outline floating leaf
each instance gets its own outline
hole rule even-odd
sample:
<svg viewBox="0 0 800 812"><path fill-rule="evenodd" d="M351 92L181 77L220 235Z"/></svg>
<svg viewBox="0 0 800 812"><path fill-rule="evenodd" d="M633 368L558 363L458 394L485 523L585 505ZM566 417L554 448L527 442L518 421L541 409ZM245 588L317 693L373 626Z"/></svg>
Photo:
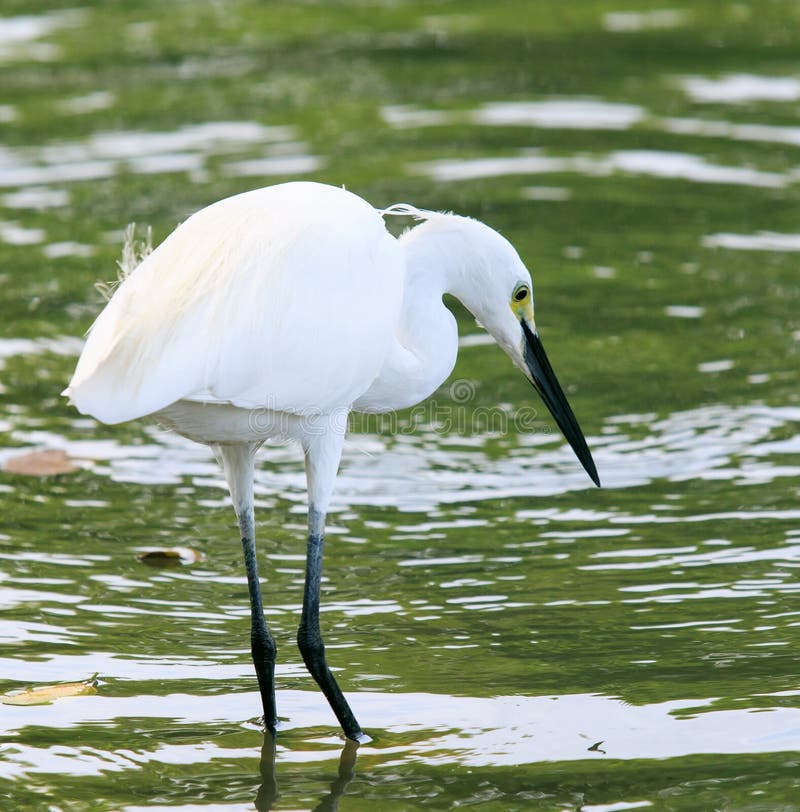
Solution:
<svg viewBox="0 0 800 812"><path fill-rule="evenodd" d="M52 476L60 474L71 473L80 469L63 450L49 449L45 450L30 452L20 456L9 459L5 465L5 471L12 474L35 476Z"/></svg>
<svg viewBox="0 0 800 812"><path fill-rule="evenodd" d="M169 548L149 548L140 553L138 557L141 561L151 564L168 564L172 563L181 564L192 564L205 560L205 556L200 552L192 548L183 546L178 546Z"/></svg>
<svg viewBox="0 0 800 812"><path fill-rule="evenodd" d="M3 704L10 705L36 705L49 704L58 699L69 697L88 695L96 693L97 680L96 675L89 680L45 686L38 686L21 690L10 691L2 695L1 699Z"/></svg>

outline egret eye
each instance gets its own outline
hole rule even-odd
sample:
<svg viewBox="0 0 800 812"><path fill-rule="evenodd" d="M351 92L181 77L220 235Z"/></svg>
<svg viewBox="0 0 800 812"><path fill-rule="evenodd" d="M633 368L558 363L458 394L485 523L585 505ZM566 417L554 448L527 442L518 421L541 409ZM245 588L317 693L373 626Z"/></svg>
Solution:
<svg viewBox="0 0 800 812"><path fill-rule="evenodd" d="M527 286L523 285L517 288L513 295L514 300L517 302L523 302L528 298L529 294L529 290Z"/></svg>

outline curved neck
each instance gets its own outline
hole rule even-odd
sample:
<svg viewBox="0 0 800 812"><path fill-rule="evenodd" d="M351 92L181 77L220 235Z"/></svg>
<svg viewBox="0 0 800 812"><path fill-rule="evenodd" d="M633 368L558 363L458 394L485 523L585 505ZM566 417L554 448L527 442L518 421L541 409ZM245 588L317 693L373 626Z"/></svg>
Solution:
<svg viewBox="0 0 800 812"><path fill-rule="evenodd" d="M402 307L394 344L378 377L367 392L353 406L358 411L380 412L409 407L430 396L450 374L455 364L458 345L457 325L454 317L442 300L444 293L457 293L462 268L457 257L450 249L450 235L437 232L428 232L421 226L401 236L399 243L406 254L406 274Z"/></svg>
<svg viewBox="0 0 800 812"><path fill-rule="evenodd" d="M398 240L406 255L406 282L430 287L438 291L440 297L447 292L460 299L467 263L475 258L461 232L453 228L448 229L438 228L434 222L426 222L405 233Z"/></svg>

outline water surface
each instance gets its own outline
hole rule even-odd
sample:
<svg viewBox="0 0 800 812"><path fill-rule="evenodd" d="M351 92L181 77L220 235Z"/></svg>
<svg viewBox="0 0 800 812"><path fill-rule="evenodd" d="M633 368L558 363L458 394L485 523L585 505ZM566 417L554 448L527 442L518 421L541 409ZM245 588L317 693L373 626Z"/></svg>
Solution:
<svg viewBox="0 0 800 812"><path fill-rule="evenodd" d="M2 795L12 809L236 812L252 809L447 809L470 806L488 810L800 810L800 604L800 446L798 420L800 126L797 5L783 0L759 6L711 0L655 8L633 0L562 3L347 2L332 4L156 3L7 3L0 24L0 465L33 450L62 449L78 470L46 478L0 473L0 690L97 678L97 693L33 707L0 706ZM343 184L381 207L400 201L478 216L510 237L533 272L542 336L593 450L605 488L594 490L530 389L457 303L462 348L455 374L425 405L385 419L354 419L332 511L325 567L323 621L330 661L372 743L345 748L329 709L303 668L294 643L303 585L304 477L298 449L277 445L263 450L256 486L259 546L268 618L278 642L279 735L274 743L260 732L240 545L222 477L210 451L142 422L107 428L80 416L59 396L102 298L93 285L114 279L125 224L151 225L157 242L193 211L219 197L292 177ZM138 559L143 550L179 544L202 554L193 564L155 567Z"/></svg>

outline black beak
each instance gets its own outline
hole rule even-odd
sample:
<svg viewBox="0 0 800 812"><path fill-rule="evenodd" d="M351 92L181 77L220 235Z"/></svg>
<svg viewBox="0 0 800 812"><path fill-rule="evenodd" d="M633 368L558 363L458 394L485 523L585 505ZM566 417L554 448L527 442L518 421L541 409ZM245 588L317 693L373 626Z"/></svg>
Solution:
<svg viewBox="0 0 800 812"><path fill-rule="evenodd" d="M533 332L523 318L521 322L524 336L524 359L536 388L577 457L594 483L599 487L600 482L595 465L581 429L550 364L538 334Z"/></svg>

